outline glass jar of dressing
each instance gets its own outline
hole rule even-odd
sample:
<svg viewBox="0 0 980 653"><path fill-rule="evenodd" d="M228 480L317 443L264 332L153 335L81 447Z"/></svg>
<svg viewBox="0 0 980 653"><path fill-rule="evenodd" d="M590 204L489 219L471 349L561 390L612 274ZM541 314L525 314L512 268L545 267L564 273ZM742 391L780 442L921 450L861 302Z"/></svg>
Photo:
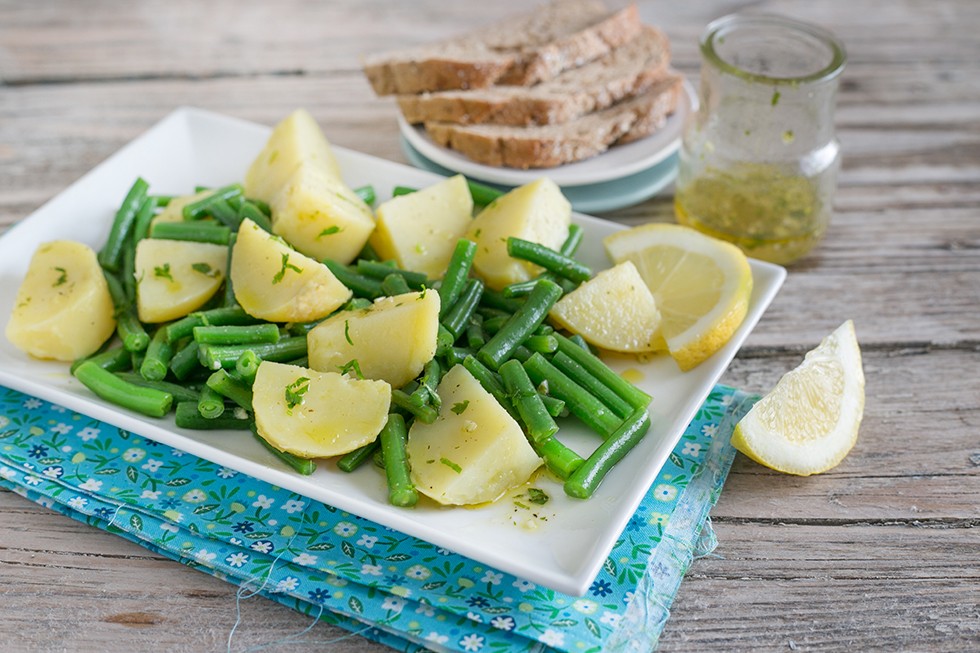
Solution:
<svg viewBox="0 0 980 653"><path fill-rule="evenodd" d="M732 15L710 23L700 41L702 59L699 106L685 127L675 194L677 221L738 245L750 256L782 264L790 263L807 253L823 236L829 223L840 158L834 127L834 111L838 81L847 59L843 47L831 33L815 26L782 17L763 15Z"/></svg>

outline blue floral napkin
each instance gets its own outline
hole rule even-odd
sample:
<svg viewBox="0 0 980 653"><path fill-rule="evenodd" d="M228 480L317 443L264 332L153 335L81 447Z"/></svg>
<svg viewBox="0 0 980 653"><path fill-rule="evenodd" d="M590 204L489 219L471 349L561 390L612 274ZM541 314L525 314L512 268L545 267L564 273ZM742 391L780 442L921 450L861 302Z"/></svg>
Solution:
<svg viewBox="0 0 980 653"><path fill-rule="evenodd" d="M710 552L716 543L706 516L718 497L735 452L728 441L733 427L757 397L718 385L708 397L619 539L586 595L578 598L556 592L324 504L38 399L0 386L0 484L36 502L240 586L239 597L260 593L298 610L403 651L550 651L576 653L653 650L669 614L669 606L693 557Z"/></svg>

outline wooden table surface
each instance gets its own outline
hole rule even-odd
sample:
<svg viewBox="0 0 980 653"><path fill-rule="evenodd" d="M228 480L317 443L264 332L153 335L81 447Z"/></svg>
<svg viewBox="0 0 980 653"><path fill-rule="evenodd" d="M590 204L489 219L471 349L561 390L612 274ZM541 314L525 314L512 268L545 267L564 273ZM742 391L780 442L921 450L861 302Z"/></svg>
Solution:
<svg viewBox="0 0 980 653"><path fill-rule="evenodd" d="M754 392L765 392L826 334L849 317L856 322L867 378L867 405L858 445L837 469L812 479L779 475L738 456L712 520L720 542L716 555L696 561L683 584L662 639L661 650L855 650L980 651L980 91L980 4L973 1L717 1L709 2L640 2L641 14L672 37L675 66L690 77L698 75L697 35L712 18L744 8L794 15L827 26L843 39L850 57L841 85L837 121L845 157L833 224L819 249L791 268L785 285L722 381ZM444 0L300 2L214 1L0 0L0 225L14 224L178 106L189 105L271 125L296 107L308 108L334 143L403 163L392 100L374 98L358 67L363 54L449 35L522 8L523 0L498 0L487 5ZM101 531L73 521L8 492L0 492L0 651L245 651L277 642L306 629L310 619L260 597L241 602L241 623L228 641L236 618L235 588ZM293 641L261 650L378 651L384 647L320 624ZM673 220L670 193L602 217L629 224Z"/></svg>

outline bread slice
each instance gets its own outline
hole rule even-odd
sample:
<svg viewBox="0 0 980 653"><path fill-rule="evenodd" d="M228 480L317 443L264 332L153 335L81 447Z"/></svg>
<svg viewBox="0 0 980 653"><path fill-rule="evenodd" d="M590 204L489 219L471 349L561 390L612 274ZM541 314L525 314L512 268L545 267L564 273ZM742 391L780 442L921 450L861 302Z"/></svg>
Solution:
<svg viewBox="0 0 980 653"><path fill-rule="evenodd" d="M406 120L411 124L432 121L466 124L497 124L521 126L561 123L591 112L603 109L626 97L637 95L665 76L670 56L669 42L664 33L653 27L644 26L640 34L626 43L586 65L568 70L550 80L531 87L499 86L467 91L451 91L398 96L398 103Z"/></svg>
<svg viewBox="0 0 980 653"><path fill-rule="evenodd" d="M433 91L480 88L495 84L531 85L554 77L564 70L581 65L607 53L637 35L642 27L635 3L616 11L610 11L601 0L556 0L527 14L439 43L368 57L363 70L377 95L410 94Z"/></svg>
<svg viewBox="0 0 980 653"><path fill-rule="evenodd" d="M561 124L527 127L492 125L460 125L443 122L426 122L425 127L429 135L438 145L456 150L475 161L489 166L503 166L521 169L552 167L585 159L600 154L613 145L631 142L651 134L663 125L668 115L674 111L682 91L682 77L668 74L645 92L607 108Z"/></svg>

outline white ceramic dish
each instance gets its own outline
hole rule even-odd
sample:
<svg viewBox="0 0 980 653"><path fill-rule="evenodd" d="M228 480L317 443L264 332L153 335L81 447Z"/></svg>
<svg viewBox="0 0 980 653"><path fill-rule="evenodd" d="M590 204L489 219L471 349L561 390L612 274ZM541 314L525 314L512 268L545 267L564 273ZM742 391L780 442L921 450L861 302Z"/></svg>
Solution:
<svg viewBox="0 0 980 653"><path fill-rule="evenodd" d="M425 502L410 511L388 506L383 476L369 465L352 474L343 473L324 460L312 476L302 477L283 465L246 434L178 430L170 419L156 420L120 409L98 399L69 375L66 364L33 360L2 339L0 346L0 379L1 383L261 479L463 554L500 570L573 595L584 594L614 542L649 487L684 428L775 295L786 273L779 267L754 261L755 288L748 316L735 337L710 360L691 372L681 373L671 360L661 357L643 365L627 361L611 362L616 368L635 367L643 377L639 384L656 397L651 407L653 427L637 448L609 475L592 500L576 502L565 497L559 485L542 476L537 484L552 497L543 511L549 518L530 530L509 500L478 509L442 509ZM104 242L115 209L137 175L147 180L153 193L174 194L190 192L195 185L220 185L242 179L248 164L259 151L270 131L267 127L185 107L174 112L0 237L0 311L5 323L31 255L39 243L59 238L83 241L97 248ZM432 174L351 151L335 148L347 181L354 186L372 183L383 200L395 185L424 186L440 178ZM600 237L621 227L579 214L575 218L586 230L581 259L592 266L605 267ZM563 440L586 454L595 443L595 437L571 426L563 431Z"/></svg>
<svg viewBox="0 0 980 653"><path fill-rule="evenodd" d="M595 184L625 177L651 168L678 150L684 122L697 104L696 94L689 82L685 80L677 110L669 116L662 128L648 137L632 143L613 147L603 154L581 161L551 168L524 170L480 164L453 150L438 145L430 138L423 127L411 125L399 114L398 122L401 133L420 154L440 166L478 180L510 186L522 185L546 175L563 188Z"/></svg>
<svg viewBox="0 0 980 653"><path fill-rule="evenodd" d="M572 186L562 188L563 193L570 202L574 210L586 213L598 213L620 209L638 204L661 192L673 182L677 175L677 156L676 152L649 168L624 177L594 184ZM402 137L401 141L403 153L415 167L445 176L450 176L456 173L427 159L412 147L408 140ZM511 187L498 184L489 184L505 190Z"/></svg>

